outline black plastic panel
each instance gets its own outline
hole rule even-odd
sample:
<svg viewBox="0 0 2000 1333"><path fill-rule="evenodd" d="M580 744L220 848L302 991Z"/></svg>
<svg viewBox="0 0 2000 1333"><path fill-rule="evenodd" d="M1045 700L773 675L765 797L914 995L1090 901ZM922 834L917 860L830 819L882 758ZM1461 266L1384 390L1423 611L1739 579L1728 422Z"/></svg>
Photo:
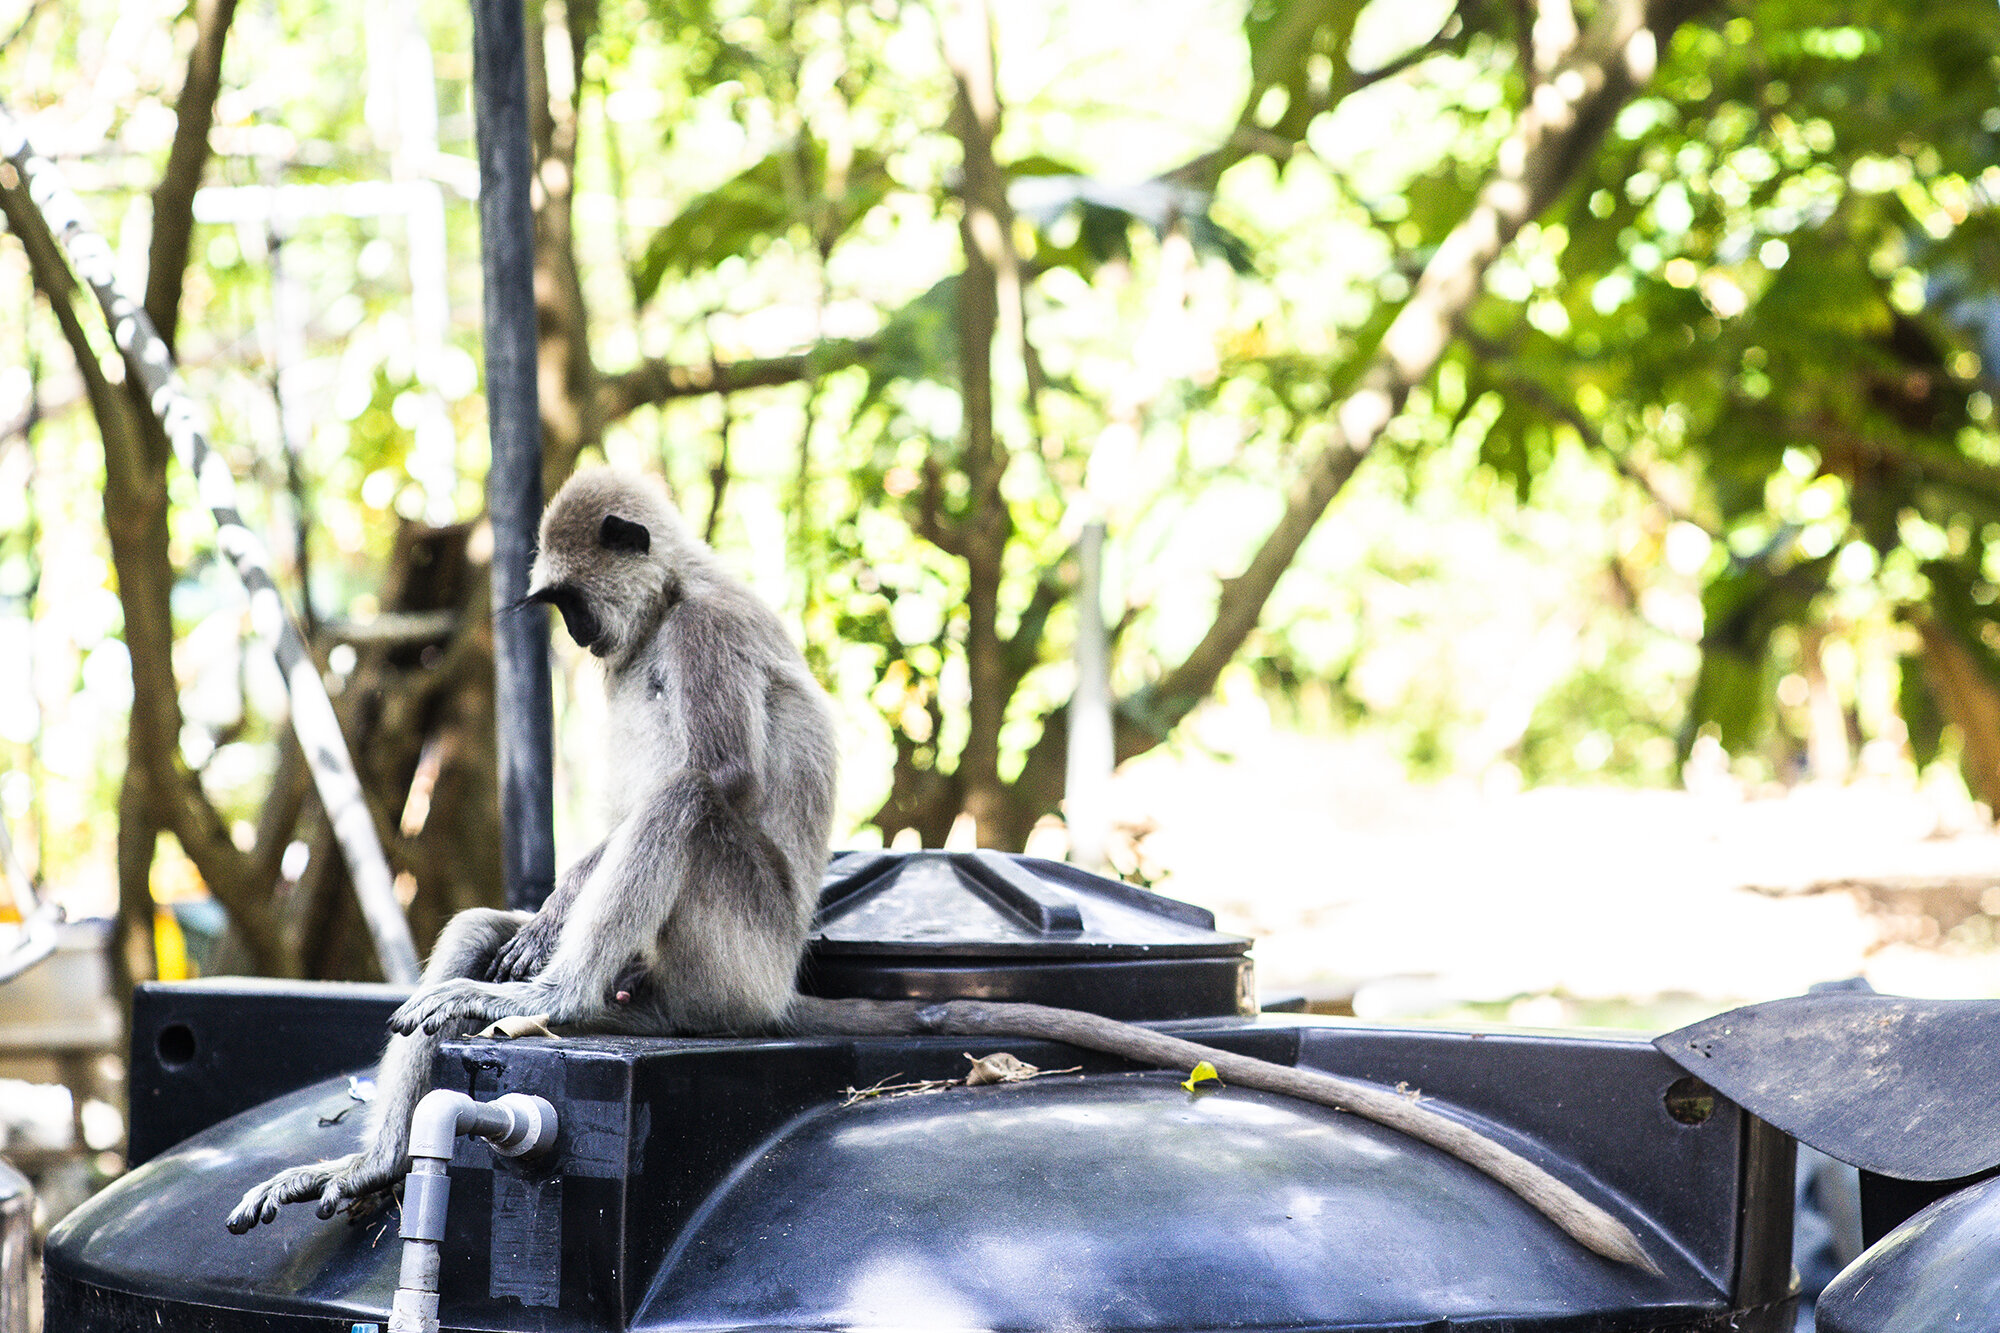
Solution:
<svg viewBox="0 0 2000 1333"><path fill-rule="evenodd" d="M386 1020L409 994L408 988L348 983L285 982L248 978L220 978L186 983L141 983L135 991L128 1089L129 1163L137 1166L202 1129L278 1095L333 1075L374 1065L388 1036Z"/></svg>
<svg viewBox="0 0 2000 1333"><path fill-rule="evenodd" d="M1912 1180L1947 1180L1972 1175L2000 1164L2000 1101L1990 1094L2000 1076L2000 1001L1915 999L1830 989L1739 1008L1658 1038L1666 1055L1750 1111L1827 1155L1879 1174Z"/></svg>

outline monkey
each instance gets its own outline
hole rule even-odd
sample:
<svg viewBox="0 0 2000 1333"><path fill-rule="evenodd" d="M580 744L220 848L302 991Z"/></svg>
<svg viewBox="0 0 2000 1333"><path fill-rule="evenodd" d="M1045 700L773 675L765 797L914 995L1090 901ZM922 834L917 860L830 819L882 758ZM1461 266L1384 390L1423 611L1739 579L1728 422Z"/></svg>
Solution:
<svg viewBox="0 0 2000 1333"><path fill-rule="evenodd" d="M536 1017L557 1030L656 1036L944 1035L1046 1039L1116 1055L1143 1065L1186 1070L1205 1059L1228 1081L1344 1109L1433 1144L1500 1181L1595 1253L1658 1272L1628 1227L1549 1174L1478 1132L1383 1087L1233 1054L1088 1013L1022 1003L831 1000L798 994L795 984L830 847L838 757L832 708L775 614L694 537L656 485L601 467L577 473L547 505L523 606L553 606L573 641L603 662L614 770L605 839L566 870L538 913L469 909L446 924L416 992L393 1015L361 1152L288 1170L249 1190L226 1221L237 1234L274 1220L281 1205L316 1200L322 1219L389 1189L405 1174L408 1125L440 1044L506 1018Z"/></svg>
<svg viewBox="0 0 2000 1333"><path fill-rule="evenodd" d="M620 780L609 790L608 837L567 870L538 914L472 909L455 915L441 933L416 992L392 1018L360 1153L283 1172L247 1192L226 1222L238 1234L274 1219L280 1205L316 1199L322 1218L392 1186L405 1173L408 1124L440 1043L507 1016L539 1016L552 1027L640 1035L747 1035L776 1029L789 1009L826 859L833 815L837 759L832 709L775 614L688 532L659 490L600 468L573 476L546 507L524 604L553 606L573 640L601 660Z"/></svg>

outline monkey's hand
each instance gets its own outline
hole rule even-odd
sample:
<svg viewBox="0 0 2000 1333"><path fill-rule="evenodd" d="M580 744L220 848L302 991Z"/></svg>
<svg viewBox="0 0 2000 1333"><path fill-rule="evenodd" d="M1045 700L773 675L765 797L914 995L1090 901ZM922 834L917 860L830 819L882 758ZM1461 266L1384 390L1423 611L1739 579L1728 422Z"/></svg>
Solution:
<svg viewBox="0 0 2000 1333"><path fill-rule="evenodd" d="M550 1001L551 989L531 982L487 983L458 977L417 991L388 1021L392 1032L408 1037L420 1030L435 1035L450 1028L462 1031L477 1029L501 1018L553 1012Z"/></svg>
<svg viewBox="0 0 2000 1333"><path fill-rule="evenodd" d="M497 983L530 981L545 968L553 955L560 938L563 923L559 914L544 910L530 918L496 952L486 971L484 980Z"/></svg>
<svg viewBox="0 0 2000 1333"><path fill-rule="evenodd" d="M343 1208L351 1210L363 1201L391 1188L401 1172L372 1162L364 1152L341 1158L289 1169L248 1190L226 1221L229 1231L243 1235L258 1225L274 1222L281 1206L316 1199L318 1216L326 1220Z"/></svg>

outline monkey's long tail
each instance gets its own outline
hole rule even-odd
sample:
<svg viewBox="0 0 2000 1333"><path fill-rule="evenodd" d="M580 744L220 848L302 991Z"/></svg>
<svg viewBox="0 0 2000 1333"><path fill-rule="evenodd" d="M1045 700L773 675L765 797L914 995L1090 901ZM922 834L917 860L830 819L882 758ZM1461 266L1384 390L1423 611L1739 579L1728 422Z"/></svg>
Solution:
<svg viewBox="0 0 2000 1333"><path fill-rule="evenodd" d="M1032 1004L961 1000L935 1004L909 1001L830 1000L799 996L788 1013L787 1029L801 1035L944 1035L1046 1039L1168 1069L1187 1070L1207 1060L1226 1083L1272 1092L1353 1113L1432 1145L1492 1177L1550 1219L1577 1242L1599 1255L1658 1274L1657 1266L1625 1224L1534 1163L1471 1128L1433 1112L1400 1093L1370 1084L1236 1054L1093 1014Z"/></svg>

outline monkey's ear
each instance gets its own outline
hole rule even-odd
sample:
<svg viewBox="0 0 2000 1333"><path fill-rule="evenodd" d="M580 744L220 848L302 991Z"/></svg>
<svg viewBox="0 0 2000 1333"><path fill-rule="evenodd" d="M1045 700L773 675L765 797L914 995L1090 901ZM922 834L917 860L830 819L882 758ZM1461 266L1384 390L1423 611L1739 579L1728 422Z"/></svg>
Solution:
<svg viewBox="0 0 2000 1333"><path fill-rule="evenodd" d="M650 533L644 525L620 517L614 514L607 514L600 527L599 543L604 549L644 554L650 550Z"/></svg>

